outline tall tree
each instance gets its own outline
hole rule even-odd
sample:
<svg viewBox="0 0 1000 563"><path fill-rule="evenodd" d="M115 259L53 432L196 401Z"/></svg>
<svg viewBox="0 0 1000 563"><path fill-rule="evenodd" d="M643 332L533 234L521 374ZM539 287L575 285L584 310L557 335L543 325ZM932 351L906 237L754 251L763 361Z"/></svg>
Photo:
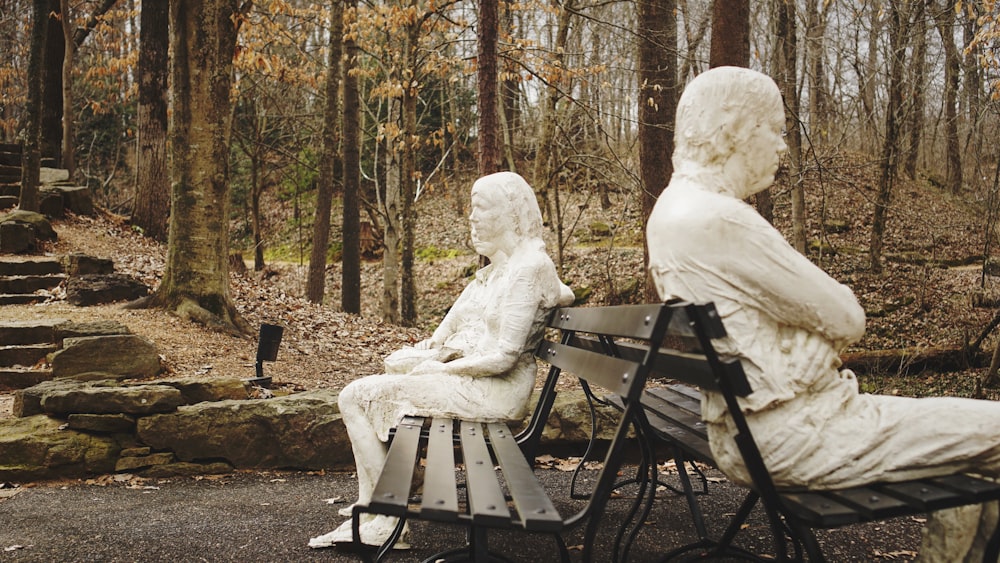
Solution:
<svg viewBox="0 0 1000 563"><path fill-rule="evenodd" d="M923 125L923 117L925 109L926 76L927 72L927 27L925 15L926 2L920 1L914 5L913 27L912 40L914 45L913 53L909 67L912 73L907 81L909 102L906 113L906 133L907 141L903 163L903 171L909 178L914 179L916 175Z"/></svg>
<svg viewBox="0 0 1000 563"><path fill-rule="evenodd" d="M138 98L137 115L138 131L135 197L131 221L148 236L162 242L167 241L170 204L170 186L167 164L167 127L169 52L169 14L167 2L146 2L141 6L138 69Z"/></svg>
<svg viewBox="0 0 1000 563"><path fill-rule="evenodd" d="M540 115L537 147L534 161L533 180L534 188L541 197L543 218L550 224L555 224L557 234L561 236L561 211L554 201L553 160L552 154L555 141L557 118L556 112L559 99L568 88L568 77L565 71L565 55L570 26L570 18L575 6L575 0L554 0L553 5L558 14L558 21L551 65L552 71L547 74L547 84L539 104ZM559 248L560 254L563 246L560 240ZM561 268L561 255L557 262Z"/></svg>
<svg viewBox="0 0 1000 563"><path fill-rule="evenodd" d="M477 71L479 119L478 135L479 157L479 174L484 175L499 171L501 155L501 138L498 117L498 68L497 64L498 0L478 0L479 10L479 24L477 28L478 49L477 58L478 64Z"/></svg>
<svg viewBox="0 0 1000 563"><path fill-rule="evenodd" d="M774 26L773 73L782 92L786 109L786 124L788 152L790 164L792 216L792 244L801 253L806 253L806 213L804 189L801 180L801 172L802 140L800 124L797 67L797 34L796 3L792 0L772 0L772 21Z"/></svg>
<svg viewBox="0 0 1000 563"><path fill-rule="evenodd" d="M710 56L710 67L727 66L748 67L750 58L749 7L749 0L714 0L713 10Z"/></svg>
<svg viewBox="0 0 1000 563"><path fill-rule="evenodd" d="M344 36L344 49L346 57L343 64L343 117L342 121L343 133L343 218L342 222L343 236L342 280L341 308L344 312L357 314L361 313L360 236L360 204L361 136L359 79L355 71L360 51L356 39L356 32L352 31ZM349 13L352 23L356 26L357 0L347 0Z"/></svg>
<svg viewBox="0 0 1000 563"><path fill-rule="evenodd" d="M638 58L640 91L638 101L639 128L638 132L640 167L642 190L641 200L643 224L644 228L657 198L667 185L672 174L673 126L676 111L677 69L677 37L676 0L639 0L638 5ZM645 289L646 298L654 301L658 299L655 288L647 274ZM644 264L648 265L648 247L644 237Z"/></svg>
<svg viewBox="0 0 1000 563"><path fill-rule="evenodd" d="M903 74L907 28L907 18L901 5L905 0L890 0L887 25L889 36L889 68L888 97L885 118L885 135L882 146L878 191L875 202L870 243L870 269L877 273L882 271L882 252L886 227L894 185L897 177L899 164L899 137L900 115L903 97Z"/></svg>
<svg viewBox="0 0 1000 563"><path fill-rule="evenodd" d="M958 109L959 85L961 73L961 59L954 38L955 13L951 2L945 1L943 7L934 8L935 20L945 52L945 75L944 118L946 145L947 189L956 194L962 190L963 178Z"/></svg>
<svg viewBox="0 0 1000 563"><path fill-rule="evenodd" d="M806 76L803 80L808 80L809 90L809 109L810 131L812 138L817 140L828 137L827 122L827 76L824 60L824 48L827 24L827 3L820 0L806 0Z"/></svg>
<svg viewBox="0 0 1000 563"><path fill-rule="evenodd" d="M22 164L19 209L37 212L39 208L38 188L40 169L42 90L47 29L49 22L49 0L32 0L32 25L27 76L27 106L22 127L23 143Z"/></svg>
<svg viewBox="0 0 1000 563"><path fill-rule="evenodd" d="M248 333L249 327L236 310L231 296L228 263L229 239L229 141L231 121L230 95L238 26L242 16L238 11L238 0L171 0L170 5L170 30L173 59L173 105L170 122L172 202L168 251L164 275L158 290L141 304L175 310L181 316L220 330L236 333Z"/></svg>
<svg viewBox="0 0 1000 563"><path fill-rule="evenodd" d="M325 283L326 261L329 244L332 200L335 189L336 177L335 163L338 159L338 118L339 114L338 95L341 74L340 69L343 39L343 3L339 0L331 1L328 52L328 63L326 75L324 115L322 137L323 154L319 160L319 176L312 245L308 270L306 298L313 303L322 303L325 291Z"/></svg>
<svg viewBox="0 0 1000 563"><path fill-rule="evenodd" d="M72 24L73 20L73 14L69 0L61 0L60 4L61 16L61 34L63 38L63 56L61 74L61 91L62 109L60 117L73 115L73 107L74 101L72 85L72 72L75 60L76 46L73 40L74 29ZM75 156L74 152L75 136L74 119L70 117L61 119L62 123L61 146L59 151L61 166L68 171L71 178L75 171ZM50 33L50 37L60 34Z"/></svg>
<svg viewBox="0 0 1000 563"><path fill-rule="evenodd" d="M58 0L49 0L48 16L42 90L41 137L40 152L47 158L54 159L57 166L62 166L61 157L61 149L65 140L63 136L64 93L70 86L66 83L65 76L68 72L64 59L64 54L74 51L72 45L67 46L63 29L72 25L72 16L67 12L62 12L62 2Z"/></svg>

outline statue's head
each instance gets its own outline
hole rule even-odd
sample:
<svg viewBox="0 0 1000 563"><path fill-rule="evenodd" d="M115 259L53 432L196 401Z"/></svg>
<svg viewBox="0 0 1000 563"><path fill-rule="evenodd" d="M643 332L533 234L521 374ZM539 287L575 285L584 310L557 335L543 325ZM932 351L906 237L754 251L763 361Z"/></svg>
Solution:
<svg viewBox="0 0 1000 563"><path fill-rule="evenodd" d="M500 212L503 223L518 243L527 239L542 240L543 230L542 216L533 189L520 175L512 172L499 172L478 178L473 185L472 192L473 198L479 198L488 203L490 207Z"/></svg>
<svg viewBox="0 0 1000 563"><path fill-rule="evenodd" d="M784 108L780 90L771 78L759 72L739 67L717 67L700 74L687 85L678 103L675 126L675 149L673 160L675 170L699 167L725 168L731 173L735 167L743 177L737 197L746 197L769 186L776 170L778 156L787 149L783 140Z"/></svg>

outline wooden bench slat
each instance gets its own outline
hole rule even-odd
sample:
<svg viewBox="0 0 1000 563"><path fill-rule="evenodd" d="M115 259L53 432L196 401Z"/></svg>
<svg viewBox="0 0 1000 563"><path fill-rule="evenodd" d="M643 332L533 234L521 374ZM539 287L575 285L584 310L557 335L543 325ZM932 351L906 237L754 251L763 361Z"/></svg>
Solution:
<svg viewBox="0 0 1000 563"><path fill-rule="evenodd" d="M915 508L920 509L910 505L902 500L869 487L857 487L849 489L830 491L824 494L846 505L855 507L867 520L878 520L913 513Z"/></svg>
<svg viewBox="0 0 1000 563"><path fill-rule="evenodd" d="M1000 483L974 477L970 475L961 474L947 476L934 478L930 481L945 488L950 489L965 496L967 499L980 502L991 499L996 499L1000 498Z"/></svg>
<svg viewBox="0 0 1000 563"><path fill-rule="evenodd" d="M625 360L545 340L541 343L539 349L539 357L563 370L585 379L592 385L598 385L618 395L627 395L629 388L629 384L635 377L638 365L634 362Z"/></svg>
<svg viewBox="0 0 1000 563"><path fill-rule="evenodd" d="M518 513L525 529L532 531L549 532L558 532L562 527L562 518L535 476L532 468L517 444L509 428L505 424L493 423L488 425L490 443L497 458Z"/></svg>
<svg viewBox="0 0 1000 563"><path fill-rule="evenodd" d="M785 493L781 494L781 499L790 512L794 513L801 519L815 526L824 527L836 527L859 522L860 518L856 510L824 495L819 493Z"/></svg>
<svg viewBox="0 0 1000 563"><path fill-rule="evenodd" d="M914 506L920 507L924 511L930 512L954 506L955 492L936 485L929 480L920 480L900 483L889 483L877 485L878 489L904 500Z"/></svg>
<svg viewBox="0 0 1000 563"><path fill-rule="evenodd" d="M447 418L433 418L428 431L428 441L422 501L420 509L421 516L430 519L442 521L458 521L458 497L455 470L455 458L453 434L454 421Z"/></svg>
<svg viewBox="0 0 1000 563"><path fill-rule="evenodd" d="M511 516L505 497L497 479L497 475L486 443L484 430L479 422L461 421L460 433L466 471L467 492L470 518L476 524L491 524L497 526L509 522Z"/></svg>
<svg viewBox="0 0 1000 563"><path fill-rule="evenodd" d="M397 427L382 470L373 492L369 507L381 514L396 516L402 516L406 513L410 488L424 419L420 417L406 417Z"/></svg>
<svg viewBox="0 0 1000 563"><path fill-rule="evenodd" d="M609 307L581 307L557 309L549 326L553 328L569 331L580 331L611 336L647 339L651 336L657 318L664 308L664 304L647 304Z"/></svg>
<svg viewBox="0 0 1000 563"><path fill-rule="evenodd" d="M700 411L696 414L687 409L690 405L686 396L679 396L672 389L647 389L643 396L643 404L654 410L658 416L674 422L703 439L707 441L707 425L701 420Z"/></svg>

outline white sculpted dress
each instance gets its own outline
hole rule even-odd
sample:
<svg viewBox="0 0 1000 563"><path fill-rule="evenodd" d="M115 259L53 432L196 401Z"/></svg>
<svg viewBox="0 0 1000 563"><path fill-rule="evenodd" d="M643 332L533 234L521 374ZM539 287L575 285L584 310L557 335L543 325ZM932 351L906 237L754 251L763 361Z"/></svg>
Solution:
<svg viewBox="0 0 1000 563"><path fill-rule="evenodd" d="M993 476L1000 474L1000 402L955 398L908 398L860 393L854 373L840 368L839 352L864 334L865 314L851 290L830 277L792 247L764 218L742 200L770 185L784 143L780 139L783 118L780 94L768 77L748 70L720 68L707 72L690 84L679 104L674 176L654 207L647 226L651 273L661 297L715 303L729 334L719 351L739 356L755 392L741 403L775 483L823 488L847 486L873 480L902 480L967 470ZM944 524L951 532L932 534L938 544L921 557L944 561L959 553L982 548L982 535L991 519L984 517L976 540L976 516L962 521L962 511L979 513L979 506L938 513L930 526ZM711 446L720 468L734 481L748 483L721 396L708 392L703 400L703 416L708 424ZM696 136L702 111L714 116L726 125L704 129L723 132L709 142ZM731 134L733 149L713 152L705 147Z"/></svg>

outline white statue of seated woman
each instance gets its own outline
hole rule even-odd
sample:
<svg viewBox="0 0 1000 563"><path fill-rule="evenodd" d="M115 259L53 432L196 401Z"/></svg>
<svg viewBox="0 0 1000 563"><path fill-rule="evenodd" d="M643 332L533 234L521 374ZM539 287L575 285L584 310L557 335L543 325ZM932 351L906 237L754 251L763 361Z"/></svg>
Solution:
<svg viewBox="0 0 1000 563"><path fill-rule="evenodd" d="M785 122L781 93L770 77L747 69L722 66L699 75L686 87L678 106L675 133L674 173L647 222L651 273L661 297L715 303L729 334L719 350L740 357L755 393L740 402L772 476L778 485L833 488L873 481L903 480L966 471L995 476L1000 475L1000 402L954 398L909 398L859 393L854 373L840 368L839 352L864 334L865 313L850 288L837 282L788 244L777 230L743 200L772 184L781 153L787 149L782 136ZM712 449L721 470L736 482L750 481L733 438L735 433L720 395L707 393L702 405ZM947 534L935 533L938 540L947 537L949 555L936 555L956 561L984 547L983 537L976 537L979 506L972 509L971 524L953 524ZM939 527L958 513L946 510L935 517ZM942 547L929 547L925 536L924 551L941 553Z"/></svg>
<svg viewBox="0 0 1000 563"><path fill-rule="evenodd" d="M507 421L523 419L537 377L533 352L541 337L550 309L573 303L573 292L559 280L555 267L544 248L542 219L534 192L523 178L512 172L501 172L478 179L472 187L470 223L472 243L478 253L489 258L490 264L477 272L429 339L391 354L385 360L385 373L362 378L349 383L339 395L338 404L354 450L359 488L358 503L368 503L385 458L389 430L405 415L441 416L484 421ZM381 545L396 524L395 517L364 515L360 528L363 544ZM309 541L312 548L352 542L350 519L334 531ZM339 511L344 516L350 516L350 507ZM405 536L396 547L405 547Z"/></svg>

